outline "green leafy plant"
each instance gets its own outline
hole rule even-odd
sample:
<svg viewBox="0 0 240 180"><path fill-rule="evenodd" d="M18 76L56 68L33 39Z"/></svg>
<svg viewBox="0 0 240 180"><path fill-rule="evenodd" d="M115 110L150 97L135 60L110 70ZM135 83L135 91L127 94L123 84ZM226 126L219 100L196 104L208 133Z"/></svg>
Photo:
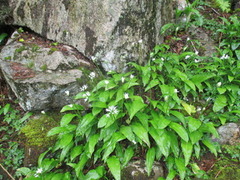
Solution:
<svg viewBox="0 0 240 180"><path fill-rule="evenodd" d="M18 142L14 141L14 137L15 139L18 132L19 132L24 123L28 118L31 114L29 113L26 114L21 118L19 113L20 112L11 108L10 104L7 104L3 107L0 106L0 122L2 125L0 126L0 130L3 134L0 141L1 143L0 147L0 151L1 157L5 157L1 164L6 170L10 170L12 172L16 171L16 169L22 166L22 162L24 157L24 151L21 147L20 149L20 145Z"/></svg>
<svg viewBox="0 0 240 180"><path fill-rule="evenodd" d="M8 35L9 34L3 33L1 34L0 35L0 45Z"/></svg>
<svg viewBox="0 0 240 180"><path fill-rule="evenodd" d="M224 12L229 12L230 10L230 4L229 0L214 0L214 1L217 6L218 7Z"/></svg>

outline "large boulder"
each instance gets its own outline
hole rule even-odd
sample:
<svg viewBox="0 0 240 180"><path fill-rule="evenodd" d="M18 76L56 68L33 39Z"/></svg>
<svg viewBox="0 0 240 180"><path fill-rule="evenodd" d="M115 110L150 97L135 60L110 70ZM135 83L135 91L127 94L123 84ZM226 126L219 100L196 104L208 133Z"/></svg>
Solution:
<svg viewBox="0 0 240 180"><path fill-rule="evenodd" d="M46 38L73 46L87 57L93 59L97 64L102 65L103 69L107 71L111 70L124 71L126 62L133 61L137 61L141 64L145 59L147 54L156 44L161 42L161 35L158 33L162 25L169 22L173 19L174 11L174 5L176 0L53 0L8 0L11 14L6 23L9 24L28 27L35 32Z"/></svg>
<svg viewBox="0 0 240 180"><path fill-rule="evenodd" d="M67 104L74 103L73 96L79 92L84 85L87 85L89 89L98 81L96 77L101 77L99 71L94 64L85 58L75 49L69 46L44 40L42 38L26 32L22 33L15 32L1 51L0 58L0 66L5 78L18 99L21 106L24 110L46 110L60 108ZM78 103L84 104L84 100Z"/></svg>

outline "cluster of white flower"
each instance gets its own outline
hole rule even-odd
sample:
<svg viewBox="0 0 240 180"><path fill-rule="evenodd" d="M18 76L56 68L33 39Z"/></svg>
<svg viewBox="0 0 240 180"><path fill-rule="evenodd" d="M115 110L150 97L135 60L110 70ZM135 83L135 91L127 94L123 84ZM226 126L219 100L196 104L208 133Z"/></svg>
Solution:
<svg viewBox="0 0 240 180"><path fill-rule="evenodd" d="M220 82L219 82L217 83L217 87L219 87L223 84Z"/></svg>
<svg viewBox="0 0 240 180"><path fill-rule="evenodd" d="M188 55L184 58L187 59L191 58L190 57L190 55Z"/></svg>
<svg viewBox="0 0 240 180"><path fill-rule="evenodd" d="M124 93L124 97L125 99L129 99L129 94L128 93Z"/></svg>
<svg viewBox="0 0 240 180"><path fill-rule="evenodd" d="M118 110L116 106L110 106L105 110L108 112L107 116L110 116L110 114L118 114Z"/></svg>
<svg viewBox="0 0 240 180"><path fill-rule="evenodd" d="M219 58L223 60L225 59L228 59L229 57L229 55L225 54L224 54Z"/></svg>
<svg viewBox="0 0 240 180"><path fill-rule="evenodd" d="M125 79L126 78L122 77L121 78L122 83L124 83Z"/></svg>
<svg viewBox="0 0 240 180"><path fill-rule="evenodd" d="M70 93L70 91L66 90L68 91L65 91L65 93L68 97Z"/></svg>
<svg viewBox="0 0 240 180"><path fill-rule="evenodd" d="M37 169L37 170L34 176L36 177L40 176L38 175L41 174L43 170L44 169L41 168Z"/></svg>
<svg viewBox="0 0 240 180"><path fill-rule="evenodd" d="M89 75L90 80L91 79L94 79L96 77L96 73L95 72L91 72Z"/></svg>
<svg viewBox="0 0 240 180"><path fill-rule="evenodd" d="M80 89L80 91L84 91L89 87L87 85L83 85Z"/></svg>
<svg viewBox="0 0 240 180"><path fill-rule="evenodd" d="M87 91L84 95L83 93L83 96L85 99L84 98L85 102L86 102L91 94L89 94L91 93Z"/></svg>
<svg viewBox="0 0 240 180"><path fill-rule="evenodd" d="M195 63L197 63L201 61L202 60L196 59L195 58Z"/></svg>

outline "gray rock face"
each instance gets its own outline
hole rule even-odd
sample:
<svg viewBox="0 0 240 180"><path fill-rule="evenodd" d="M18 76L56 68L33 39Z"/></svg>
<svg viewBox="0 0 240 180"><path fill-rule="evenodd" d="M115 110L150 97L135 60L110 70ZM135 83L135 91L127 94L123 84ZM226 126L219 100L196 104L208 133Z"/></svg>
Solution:
<svg viewBox="0 0 240 180"><path fill-rule="evenodd" d="M139 160L138 161L134 161L128 164L128 166L122 170L122 179L125 180L156 180L160 177L164 177L164 173L163 166L159 163L154 163L152 169L151 175L149 176L148 177L145 165L145 161Z"/></svg>
<svg viewBox="0 0 240 180"><path fill-rule="evenodd" d="M168 23L173 19L175 0L88 0L56 0L52 1L48 0L8 0L9 6L12 10L12 20L6 23L28 27L37 33L46 38L73 46L87 57L92 59L103 67L107 71L111 70L124 71L126 62L133 61L143 62L147 53L156 45L154 44L161 42L161 37L159 33L160 28L163 24Z"/></svg>
<svg viewBox="0 0 240 180"><path fill-rule="evenodd" d="M217 129L220 136L220 138L218 139L213 139L216 141L220 143L221 144L231 144L231 145L236 143L240 143L240 126L238 124L234 123L228 123L226 124L222 126L221 126Z"/></svg>
<svg viewBox="0 0 240 180"><path fill-rule="evenodd" d="M90 72L94 72L96 76L99 76L99 71L91 62L84 58L73 48L69 46L59 44L51 45L51 42L45 41L38 37L27 33L18 34L16 31L3 49L0 55L0 67L9 85L19 100L19 103L24 110L42 110L60 108L65 105L73 102L73 96L80 92L81 87L87 83L89 88L98 80L93 81L89 76Z"/></svg>

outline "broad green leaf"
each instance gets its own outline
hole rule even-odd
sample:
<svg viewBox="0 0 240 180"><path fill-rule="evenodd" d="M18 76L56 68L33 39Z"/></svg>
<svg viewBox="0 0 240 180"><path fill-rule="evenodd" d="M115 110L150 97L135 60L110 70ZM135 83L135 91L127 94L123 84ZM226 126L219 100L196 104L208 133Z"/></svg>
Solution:
<svg viewBox="0 0 240 180"><path fill-rule="evenodd" d="M135 136L132 131L132 128L129 126L122 126L120 129L120 131L127 139L135 144L136 142Z"/></svg>
<svg viewBox="0 0 240 180"><path fill-rule="evenodd" d="M60 112L63 112L76 110L81 111L79 110L84 110L84 107L82 105L76 104L69 104L71 105L66 105L62 108Z"/></svg>
<svg viewBox="0 0 240 180"><path fill-rule="evenodd" d="M165 24L165 25L161 27L161 32L160 30L161 34L165 34L165 32L171 30L171 28L175 27L177 25L174 23L167 23L169 24Z"/></svg>
<svg viewBox="0 0 240 180"><path fill-rule="evenodd" d="M3 109L4 111L3 110L4 114L5 115L9 112L10 106L10 104L6 104Z"/></svg>
<svg viewBox="0 0 240 180"><path fill-rule="evenodd" d="M85 165L89 159L87 155L84 153L83 152L80 158L80 161L78 162L74 168L77 175L78 178L80 176L83 169Z"/></svg>
<svg viewBox="0 0 240 180"><path fill-rule="evenodd" d="M184 82L193 90L196 91L196 88L193 82L189 80L185 80Z"/></svg>
<svg viewBox="0 0 240 180"><path fill-rule="evenodd" d="M47 136L52 136L57 134L62 133L65 131L67 131L67 128L65 127L55 127L51 129L47 134Z"/></svg>
<svg viewBox="0 0 240 180"><path fill-rule="evenodd" d="M195 154L198 159L200 158L200 153L201 147L198 142L195 144L194 143L194 148Z"/></svg>
<svg viewBox="0 0 240 180"><path fill-rule="evenodd" d="M150 147L150 143L147 130L139 123L136 122L131 125L131 126L134 133L143 141L149 146L147 147Z"/></svg>
<svg viewBox="0 0 240 180"><path fill-rule="evenodd" d="M105 114L99 119L98 124L98 128L101 128L107 125L108 121L112 118L109 114Z"/></svg>
<svg viewBox="0 0 240 180"><path fill-rule="evenodd" d="M103 109L101 108L94 107L93 106L92 111L93 116L95 116L100 113Z"/></svg>
<svg viewBox="0 0 240 180"><path fill-rule="evenodd" d="M180 120L183 125L186 126L185 116L180 112L176 111L170 111L170 113Z"/></svg>
<svg viewBox="0 0 240 180"><path fill-rule="evenodd" d="M0 36L0 43L2 43L2 41L9 35L5 33L1 33Z"/></svg>
<svg viewBox="0 0 240 180"><path fill-rule="evenodd" d="M174 178L177 174L177 173L174 169L170 169L168 174L166 178L166 180L170 180L174 179Z"/></svg>
<svg viewBox="0 0 240 180"><path fill-rule="evenodd" d="M93 123L94 118L93 114L89 113L85 115L84 115L83 119L81 121L78 126L76 131L76 135L82 135L87 131L89 127L91 127L94 122Z"/></svg>
<svg viewBox="0 0 240 180"><path fill-rule="evenodd" d="M107 108L107 106L105 102L97 101L93 103L92 104L91 106L93 107L100 108Z"/></svg>
<svg viewBox="0 0 240 180"><path fill-rule="evenodd" d="M150 128L149 132L152 137L155 141L162 153L166 156L168 156L167 148L166 150L164 149L168 147L164 147L161 140L160 139L162 135L165 131L163 130L156 130L155 128L151 127Z"/></svg>
<svg viewBox="0 0 240 180"><path fill-rule="evenodd" d="M184 81L184 82L188 80L188 78L186 74L182 72L178 69L174 69L174 71L179 78L183 81Z"/></svg>
<svg viewBox="0 0 240 180"><path fill-rule="evenodd" d="M136 116L147 131L148 131L148 127L149 127L148 123L149 119L149 115L148 115L145 113L138 111L140 112L136 113Z"/></svg>
<svg viewBox="0 0 240 180"><path fill-rule="evenodd" d="M184 108L189 115L193 114L191 113L196 113L196 108L192 105L187 104L186 102L182 101L181 103Z"/></svg>
<svg viewBox="0 0 240 180"><path fill-rule="evenodd" d="M145 107L146 107L146 103L145 105L144 102L140 100L136 100L131 103L124 103L126 107L130 117L130 120L133 118L136 113Z"/></svg>
<svg viewBox="0 0 240 180"><path fill-rule="evenodd" d="M72 140L73 138L73 134L72 133L70 134L66 134L62 135L62 137L60 139L59 147L63 148L69 144Z"/></svg>
<svg viewBox="0 0 240 180"><path fill-rule="evenodd" d="M84 179L85 180L99 180L101 177L95 169L93 169L89 171L86 175Z"/></svg>
<svg viewBox="0 0 240 180"><path fill-rule="evenodd" d="M192 144L193 144L197 143L200 139L201 141L202 136L203 138L203 133L202 132L197 130L198 131L195 131L191 133L190 132L190 136L189 134Z"/></svg>
<svg viewBox="0 0 240 180"><path fill-rule="evenodd" d="M106 161L108 157L114 150L116 146L116 143L122 140L126 139L124 135L121 135L123 134L119 132L115 132L112 136L110 140L104 144L105 151L102 158L105 162Z"/></svg>
<svg viewBox="0 0 240 180"><path fill-rule="evenodd" d="M72 140L69 144L64 147L63 148L60 155L60 161L62 162L66 156L69 152L69 150L73 147L74 143Z"/></svg>
<svg viewBox="0 0 240 180"><path fill-rule="evenodd" d="M70 153L70 158L72 162L77 156L78 156L82 153L83 149L83 145L79 145L74 147L73 148Z"/></svg>
<svg viewBox="0 0 240 180"><path fill-rule="evenodd" d="M77 116L77 114L65 114L62 118L60 124L61 126L65 126L69 124L72 120L73 118Z"/></svg>
<svg viewBox="0 0 240 180"><path fill-rule="evenodd" d="M190 142L185 142L183 139L181 142L182 151L184 155L185 161L185 166L187 166L190 160L192 154L193 148L192 143Z"/></svg>
<svg viewBox="0 0 240 180"><path fill-rule="evenodd" d="M203 124L203 126L201 126L201 130L204 132L208 133L212 133L214 137L219 138L219 135L215 127L214 128L214 124L212 122L208 122L208 123Z"/></svg>
<svg viewBox="0 0 240 180"><path fill-rule="evenodd" d="M213 107L213 111L215 112L219 111L224 108L227 104L227 99L225 95L218 95L214 103Z"/></svg>
<svg viewBox="0 0 240 180"><path fill-rule="evenodd" d="M190 132L196 131L201 125L202 124L201 121L194 118L190 116L191 117L186 118L188 119L188 127Z"/></svg>
<svg viewBox="0 0 240 180"><path fill-rule="evenodd" d="M240 42L235 42L231 44L231 47L233 51L237 49L240 45Z"/></svg>
<svg viewBox="0 0 240 180"><path fill-rule="evenodd" d="M129 147L125 150L124 155L122 163L122 166L125 167L131 159L133 157L134 153L133 147Z"/></svg>
<svg viewBox="0 0 240 180"><path fill-rule="evenodd" d="M217 156L217 152L216 148L212 142L208 139L204 139L206 140L202 140L202 143L209 148L210 151L216 156Z"/></svg>
<svg viewBox="0 0 240 180"><path fill-rule="evenodd" d="M225 93L227 89L225 88L217 88L217 89L219 93L220 94L224 94Z"/></svg>
<svg viewBox="0 0 240 180"><path fill-rule="evenodd" d="M52 176L51 180L61 180L63 176L64 175L60 173L56 173Z"/></svg>
<svg viewBox="0 0 240 180"><path fill-rule="evenodd" d="M96 135L93 135L89 138L88 145L89 159L94 151L95 147L95 146L97 143L99 139L99 134L94 134Z"/></svg>
<svg viewBox="0 0 240 180"><path fill-rule="evenodd" d="M19 173L25 176L27 176L31 171L31 169L26 167L20 167L22 168L18 168L17 171Z"/></svg>
<svg viewBox="0 0 240 180"><path fill-rule="evenodd" d="M107 160L107 164L112 174L116 180L121 180L121 170L119 158L115 157L117 156L111 156L113 157L109 157Z"/></svg>
<svg viewBox="0 0 240 180"><path fill-rule="evenodd" d="M149 149L148 150L146 156L146 165L148 176L150 176L152 170L153 162L154 164L155 154L155 148L153 147Z"/></svg>
<svg viewBox="0 0 240 180"><path fill-rule="evenodd" d="M179 171L180 179L183 180L184 180L186 174L186 170L185 163L183 158L175 158L175 163L177 167L178 173Z"/></svg>
<svg viewBox="0 0 240 180"><path fill-rule="evenodd" d="M150 89L154 87L159 84L159 81L156 79L153 80L152 79L146 88L145 87L145 92L146 92Z"/></svg>
<svg viewBox="0 0 240 180"><path fill-rule="evenodd" d="M170 145L172 151L175 157L178 157L179 155L179 153L180 149L178 143L178 139L174 132L169 131L168 133L170 137L171 144Z"/></svg>
<svg viewBox="0 0 240 180"><path fill-rule="evenodd" d="M158 116L153 116L153 120L152 120L154 124L157 128L158 129L163 129L167 127L171 122L171 121L167 119L162 115L156 115Z"/></svg>
<svg viewBox="0 0 240 180"><path fill-rule="evenodd" d="M184 128L180 125L174 122L171 122L169 125L169 127L175 131L184 141L188 142L189 140L188 134Z"/></svg>
<svg viewBox="0 0 240 180"><path fill-rule="evenodd" d="M165 157L168 157L171 149L171 138L166 130L163 130L163 132L161 136L159 138L159 144L158 144L160 149Z"/></svg>

